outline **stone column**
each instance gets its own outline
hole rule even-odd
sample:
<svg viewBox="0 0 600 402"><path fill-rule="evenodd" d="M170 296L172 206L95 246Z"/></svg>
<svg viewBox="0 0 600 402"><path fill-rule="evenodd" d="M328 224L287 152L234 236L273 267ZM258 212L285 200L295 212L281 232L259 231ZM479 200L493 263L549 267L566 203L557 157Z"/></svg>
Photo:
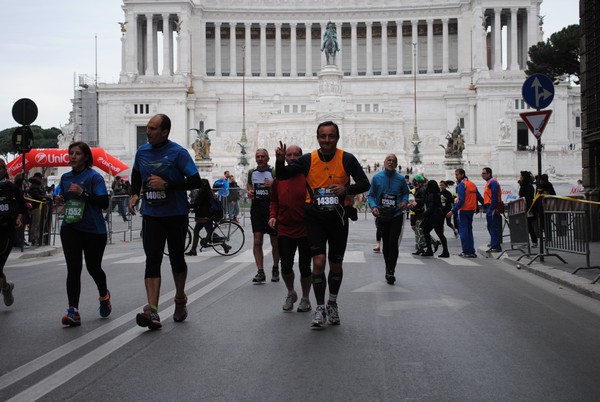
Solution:
<svg viewBox="0 0 600 402"><path fill-rule="evenodd" d="M180 52L181 73L186 75L191 72L191 40L190 21L191 19L189 15L185 14L181 18L184 28L180 30L180 35L178 38L178 48Z"/></svg>
<svg viewBox="0 0 600 402"><path fill-rule="evenodd" d="M501 14L502 8L494 8L494 61L493 68L496 72L502 70L502 60L501 56L502 52L501 43Z"/></svg>
<svg viewBox="0 0 600 402"><path fill-rule="evenodd" d="M121 75L123 77L127 75L127 43L125 33L123 33L121 39L121 66L120 77Z"/></svg>
<svg viewBox="0 0 600 402"><path fill-rule="evenodd" d="M338 47L340 50L336 56L336 63L340 71L343 71L343 55L342 51L343 47L343 31L342 33L343 22L338 22L340 23L336 23L337 36L338 42Z"/></svg>
<svg viewBox="0 0 600 402"><path fill-rule="evenodd" d="M154 38L153 15L151 14L146 14L146 64L145 75L155 75L154 64Z"/></svg>
<svg viewBox="0 0 600 402"><path fill-rule="evenodd" d="M433 19L426 19L427 27L427 74L433 74L434 70L433 55Z"/></svg>
<svg viewBox="0 0 600 402"><path fill-rule="evenodd" d="M373 62L372 39L372 21L365 22L366 26L366 76L373 76Z"/></svg>
<svg viewBox="0 0 600 402"><path fill-rule="evenodd" d="M267 67L266 44L266 31L267 23L261 21L260 26L260 77L267 77Z"/></svg>
<svg viewBox="0 0 600 402"><path fill-rule="evenodd" d="M215 77L222 77L222 54L221 49L222 51L221 38L221 22L215 22Z"/></svg>
<svg viewBox="0 0 600 402"><path fill-rule="evenodd" d="M278 21L275 25L276 30L275 45L275 63L276 61L275 70L275 77L282 77L282 62L281 39L281 31L282 23Z"/></svg>
<svg viewBox="0 0 600 402"><path fill-rule="evenodd" d="M381 24L381 76L388 76L388 46L387 29L388 21L382 21Z"/></svg>
<svg viewBox="0 0 600 402"><path fill-rule="evenodd" d="M290 77L297 77L297 42L296 33L297 23L291 21L290 26Z"/></svg>
<svg viewBox="0 0 600 402"><path fill-rule="evenodd" d="M476 109L475 107L476 103L476 99L472 98L474 99L469 99L469 136L472 142L472 143L477 144L476 123L475 125L476 117Z"/></svg>
<svg viewBox="0 0 600 402"><path fill-rule="evenodd" d="M173 74L175 70L175 45L173 35L174 32L173 25L174 22L171 22L169 26L169 45L170 49L169 60L171 74ZM206 45L206 40L204 37L204 41L201 46L203 50L202 56L204 61L206 57L205 51ZM206 63L203 63L201 72L205 77L206 73ZM203 30L202 32L206 32L206 22L202 21L200 25Z"/></svg>
<svg viewBox="0 0 600 402"><path fill-rule="evenodd" d="M306 32L305 36L306 48L306 69L305 76L310 78L313 74L312 69L312 22L305 22L305 26Z"/></svg>
<svg viewBox="0 0 600 402"><path fill-rule="evenodd" d="M518 8L511 8L511 15L510 38L511 43L510 50L510 55L511 61L510 66L510 70L519 70L518 55L517 22L517 16Z"/></svg>
<svg viewBox="0 0 600 402"><path fill-rule="evenodd" d="M442 35L443 36L442 41L442 73L449 73L449 31L448 26L449 18L443 18L442 21L443 28ZM460 34L459 37L460 39Z"/></svg>
<svg viewBox="0 0 600 402"><path fill-rule="evenodd" d="M411 20L412 32L412 45L416 44L416 57L415 55L416 60L414 60L411 66L411 68L412 74L419 73L419 67L418 58L419 54L418 37L418 20ZM415 70L417 71L413 71L413 69Z"/></svg>
<svg viewBox="0 0 600 402"><path fill-rule="evenodd" d="M206 77L206 21L202 20L200 23L200 28L198 38L198 46L194 46L195 50L197 48L199 53L196 59L200 63L196 63L198 75L202 77Z"/></svg>
<svg viewBox="0 0 600 402"><path fill-rule="evenodd" d="M164 13L166 14L162 14L163 26L163 66L162 75L170 76L172 72L171 69L171 58L170 41L169 39L171 34L171 30L169 20L169 13Z"/></svg>
<svg viewBox="0 0 600 402"><path fill-rule="evenodd" d="M532 46L538 43L541 39L539 33L538 13L538 9L536 5L533 5L527 9L527 44L526 48L528 49ZM527 60L530 60L528 52L527 53Z"/></svg>
<svg viewBox="0 0 600 402"><path fill-rule="evenodd" d="M396 20L396 53L397 51L396 58L396 75L404 75L403 56L403 20Z"/></svg>
<svg viewBox="0 0 600 402"><path fill-rule="evenodd" d="M358 22L350 22L351 28L351 76L358 76L358 57L357 53L358 49L357 40L357 28Z"/></svg>
<svg viewBox="0 0 600 402"><path fill-rule="evenodd" d="M236 45L236 22L229 22L230 30L230 70L229 77L237 77L237 63L236 56L237 52Z"/></svg>
<svg viewBox="0 0 600 402"><path fill-rule="evenodd" d="M245 27L245 58L244 73L246 77L252 77L252 65L251 42L251 23L249 22L244 23Z"/></svg>
<svg viewBox="0 0 600 402"><path fill-rule="evenodd" d="M132 12L128 12L127 16L127 20L129 27L125 36L127 45L126 58L126 63L125 72L130 73L139 74L138 67L138 30L139 29L138 22L138 15Z"/></svg>

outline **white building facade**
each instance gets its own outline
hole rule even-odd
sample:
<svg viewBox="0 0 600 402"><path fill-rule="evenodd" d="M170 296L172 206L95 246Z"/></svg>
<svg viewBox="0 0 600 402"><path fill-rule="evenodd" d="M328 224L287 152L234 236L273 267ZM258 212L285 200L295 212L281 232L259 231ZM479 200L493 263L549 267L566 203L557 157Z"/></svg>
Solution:
<svg viewBox="0 0 600 402"><path fill-rule="evenodd" d="M371 5L364 1L220 0L124 0L125 26L122 38L122 60L120 82L99 85L99 144L130 165L137 147L146 142L145 125L152 114L165 113L173 120L171 139L189 148L197 136L193 128L216 129L211 134L211 161L217 174L234 169L239 160L242 131L246 133L249 160L257 148L267 148L272 154L279 141L298 144L307 152L316 147L315 129L319 122L332 119L341 127L340 147L355 154L364 165L383 161L388 152L395 152L403 169L411 163L413 148L411 143L416 129L421 145L422 170L427 176L441 178L450 175L444 164L446 135L459 124L465 139L464 167L477 177L482 166L491 166L498 177L517 178L520 170L537 171L537 155L527 150L537 144L518 114L528 110L521 96L529 47L543 39L539 16L541 0L380 0ZM563 83L555 87L553 113L543 135L543 168L557 178L577 179L581 174L580 88ZM340 50L333 66L326 64L320 41L328 21L335 22Z"/></svg>

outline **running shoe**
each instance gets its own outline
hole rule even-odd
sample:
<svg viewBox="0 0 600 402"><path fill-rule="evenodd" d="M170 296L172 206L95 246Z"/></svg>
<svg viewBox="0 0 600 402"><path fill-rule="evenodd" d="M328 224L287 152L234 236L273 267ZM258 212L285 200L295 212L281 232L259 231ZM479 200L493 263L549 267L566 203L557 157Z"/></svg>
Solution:
<svg viewBox="0 0 600 402"><path fill-rule="evenodd" d="M439 255L438 254L438 258L449 258L450 256L448 252L444 252Z"/></svg>
<svg viewBox="0 0 600 402"><path fill-rule="evenodd" d="M325 306L321 305L317 306L315 311L313 314L313 318L311 323L311 327L314 329L323 329L325 328L326 320L327 322L326 315Z"/></svg>
<svg viewBox="0 0 600 402"><path fill-rule="evenodd" d="M297 312L306 312L311 311L312 307L311 308L310 300L307 298L301 298L300 303L299 303L297 308Z"/></svg>
<svg viewBox="0 0 600 402"><path fill-rule="evenodd" d="M105 318L109 316L111 314L112 308L110 300L110 293L108 290L106 294L104 297L99 297L100 306L99 309L100 316Z"/></svg>
<svg viewBox="0 0 600 402"><path fill-rule="evenodd" d="M223 243L222 246L224 250L225 253L228 254L232 247L225 243Z"/></svg>
<svg viewBox="0 0 600 402"><path fill-rule="evenodd" d="M395 283L396 279L393 273L386 273L385 278L388 284L393 285Z"/></svg>
<svg viewBox="0 0 600 402"><path fill-rule="evenodd" d="M284 311L291 311L293 308L294 303L298 300L298 298L297 294L294 290L293 292L288 294L286 297L283 307L282 307Z"/></svg>
<svg viewBox="0 0 600 402"><path fill-rule="evenodd" d="M253 279L252 282L256 284L261 284L265 282L266 281L266 277L264 271L264 270L260 269L262 270L258 270L257 273Z"/></svg>
<svg viewBox="0 0 600 402"><path fill-rule="evenodd" d="M412 255L421 255L426 251L422 250L418 250L414 252L413 251Z"/></svg>
<svg viewBox="0 0 600 402"><path fill-rule="evenodd" d="M184 321L187 317L188 314L186 304L187 306L187 296L181 299L175 298L174 297L175 306L175 310L173 316L174 321L176 322L180 322Z"/></svg>
<svg viewBox="0 0 600 402"><path fill-rule="evenodd" d="M62 318L62 324L68 326L72 327L75 326L80 326L81 324L81 319L80 314L77 308L73 307L69 307L66 312L64 316Z"/></svg>
<svg viewBox="0 0 600 402"><path fill-rule="evenodd" d="M271 282L279 282L280 279L279 270L277 267L273 267L272 274Z"/></svg>
<svg viewBox="0 0 600 402"><path fill-rule="evenodd" d="M1 289L2 296L3 294L4 304L7 306L11 306L14 302L14 297L12 293L14 288L14 283L10 282L6 282L5 287Z"/></svg>
<svg viewBox="0 0 600 402"><path fill-rule="evenodd" d="M373 248L373 252L376 253L380 253L381 251L381 249L379 245L377 245Z"/></svg>
<svg viewBox="0 0 600 402"><path fill-rule="evenodd" d="M328 324L333 325L340 325L340 321L338 307L337 303L330 303L332 302L328 303L326 307L327 313L327 320Z"/></svg>
<svg viewBox="0 0 600 402"><path fill-rule="evenodd" d="M476 254L468 253L461 253L460 252L459 257L468 258L477 258L477 256Z"/></svg>
<svg viewBox="0 0 600 402"><path fill-rule="evenodd" d="M136 322L138 326L143 327L147 327L151 330L161 329L162 325L160 321L160 318L157 312L152 310L148 304L143 309L143 313L138 313L136 316Z"/></svg>
<svg viewBox="0 0 600 402"><path fill-rule="evenodd" d="M434 252L430 251L426 251L422 253L421 256L426 257L432 257L434 254Z"/></svg>
<svg viewBox="0 0 600 402"><path fill-rule="evenodd" d="M193 250L190 251L185 253L185 255L192 256L197 256L197 252Z"/></svg>

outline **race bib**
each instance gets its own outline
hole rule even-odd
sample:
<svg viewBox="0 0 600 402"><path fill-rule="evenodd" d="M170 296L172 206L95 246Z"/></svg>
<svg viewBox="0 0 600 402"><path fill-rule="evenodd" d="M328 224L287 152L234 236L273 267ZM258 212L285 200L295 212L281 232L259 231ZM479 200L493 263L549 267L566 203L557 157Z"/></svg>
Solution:
<svg viewBox="0 0 600 402"><path fill-rule="evenodd" d="M4 216L9 215L10 211L10 203L8 197L2 196L0 196L0 216Z"/></svg>
<svg viewBox="0 0 600 402"><path fill-rule="evenodd" d="M83 218L85 206L85 201L78 199L69 199L66 204L64 214L64 221L69 224L76 223L82 220Z"/></svg>
<svg viewBox="0 0 600 402"><path fill-rule="evenodd" d="M254 199L259 200L269 200L270 198L270 187L269 187L263 183L255 183L253 184L254 188Z"/></svg>
<svg viewBox="0 0 600 402"><path fill-rule="evenodd" d="M167 200L167 195L166 191L162 190L145 190L144 194L146 201L149 206L160 206L166 204Z"/></svg>
<svg viewBox="0 0 600 402"><path fill-rule="evenodd" d="M381 208L385 209L394 208L396 207L396 204L397 196L394 194L383 193L381 197Z"/></svg>
<svg viewBox="0 0 600 402"><path fill-rule="evenodd" d="M335 210L335 207L340 204L340 199L331 189L327 188L319 188L314 190L314 202L318 210L329 211Z"/></svg>

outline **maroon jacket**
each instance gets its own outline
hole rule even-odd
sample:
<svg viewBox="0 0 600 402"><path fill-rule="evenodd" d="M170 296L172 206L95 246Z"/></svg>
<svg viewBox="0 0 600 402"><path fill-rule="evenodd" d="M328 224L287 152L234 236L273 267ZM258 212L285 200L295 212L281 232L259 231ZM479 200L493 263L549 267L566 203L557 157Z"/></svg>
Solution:
<svg viewBox="0 0 600 402"><path fill-rule="evenodd" d="M304 218L304 209L306 194L306 177L302 174L298 174L288 179L284 180L275 179L271 186L270 218L277 218L277 225L278 235L294 238L306 237L307 233Z"/></svg>

